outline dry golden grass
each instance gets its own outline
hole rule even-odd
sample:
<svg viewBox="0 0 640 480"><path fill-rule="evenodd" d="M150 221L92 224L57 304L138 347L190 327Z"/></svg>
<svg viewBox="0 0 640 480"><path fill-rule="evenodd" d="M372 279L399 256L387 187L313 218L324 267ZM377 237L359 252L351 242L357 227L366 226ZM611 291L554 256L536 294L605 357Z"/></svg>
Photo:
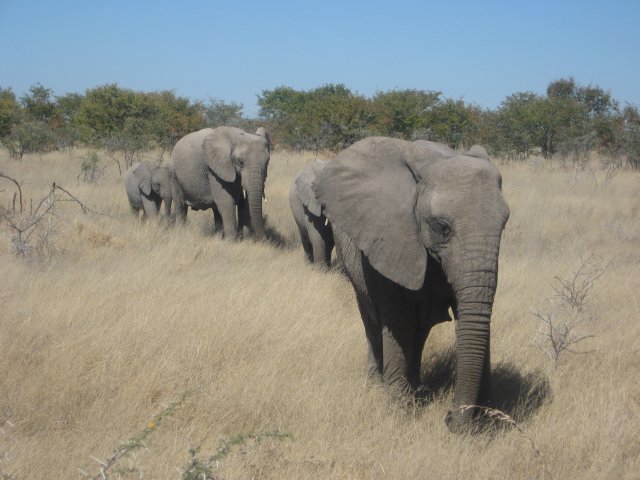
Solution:
<svg viewBox="0 0 640 480"><path fill-rule="evenodd" d="M96 475L100 465L90 457L104 460L122 443L144 430L155 415L190 391L185 403L146 436L145 445L121 460L116 466L133 470L122 478L178 479L189 461L189 448L200 446L198 458L205 461L217 451L223 439L242 434L280 431L292 436L286 439L247 440L212 467L216 478L368 479L379 478L637 479L640 465L640 174L622 171L607 185L600 170L573 172L535 163L502 166L505 194L512 213L502 244L500 280L494 310L492 349L495 406L512 416L541 450L542 458L517 430L505 428L474 435L450 435L442 421L451 401L449 350L453 341L453 324L435 327L425 350L422 370L435 387L424 404L407 407L390 400L385 389L365 382L365 339L350 284L336 271L320 272L304 262L287 198L290 180L313 155L274 152L268 177L266 215L281 245L248 241L232 243L210 235L211 212L191 212L186 228L173 230L151 223L142 226L130 218L122 181L111 164L100 184L76 184L82 153L28 156L19 164L1 152L0 171L23 181L26 198L40 199L55 180L92 208L114 216L83 215L75 203L59 203L55 253L40 259L19 258L9 252L9 233L3 224L0 241L0 477L14 479L85 478L80 469ZM538 327L532 312L550 296L553 276L568 276L583 256L594 254L611 263L589 297L596 318L584 327L595 336L580 345L591 353L570 355L555 369L532 341ZM7 206L14 188L0 179L0 205Z"/></svg>

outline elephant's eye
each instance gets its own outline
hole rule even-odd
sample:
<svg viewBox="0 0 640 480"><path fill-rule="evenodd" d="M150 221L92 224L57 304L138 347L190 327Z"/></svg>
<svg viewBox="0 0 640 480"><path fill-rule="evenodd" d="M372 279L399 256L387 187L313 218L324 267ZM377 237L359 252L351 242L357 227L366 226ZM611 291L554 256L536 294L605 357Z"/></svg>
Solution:
<svg viewBox="0 0 640 480"><path fill-rule="evenodd" d="M446 239L451 235L452 229L450 223L446 219L442 218L436 218L431 222L432 228L437 231L440 235Z"/></svg>

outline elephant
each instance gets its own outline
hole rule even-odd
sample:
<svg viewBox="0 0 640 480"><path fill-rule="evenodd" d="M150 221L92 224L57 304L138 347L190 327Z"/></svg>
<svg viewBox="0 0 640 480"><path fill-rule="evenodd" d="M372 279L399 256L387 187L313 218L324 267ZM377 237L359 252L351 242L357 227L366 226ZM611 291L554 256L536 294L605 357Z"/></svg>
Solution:
<svg viewBox="0 0 640 480"><path fill-rule="evenodd" d="M270 156L270 141L268 133L261 126L254 135L235 127L222 126L215 128L206 128L186 135L177 142L170 157L183 193L183 200L177 207L177 216L183 224L186 219L188 206L195 210L213 209L216 230L222 229L225 238L240 238L245 225L258 239L265 235L265 224L262 212L262 201L264 197L264 190Z"/></svg>
<svg viewBox="0 0 640 480"><path fill-rule="evenodd" d="M309 261L318 265L331 266L331 256L334 245L333 233L327 219L324 215L312 189L312 184L318 174L328 163L324 160L315 160L307 165L297 176L291 186L289 193L290 206L300 234L301 241L305 254Z"/></svg>
<svg viewBox="0 0 640 480"><path fill-rule="evenodd" d="M130 207L133 214L137 217L141 209L143 213L143 219L156 217L160 211L162 202L164 202L165 218L171 218L171 208L174 200L179 202L182 196L180 187L177 182L174 172L168 167L155 165L148 161L144 161L133 164L126 173L124 183Z"/></svg>
<svg viewBox="0 0 640 480"><path fill-rule="evenodd" d="M423 348L431 328L436 324L450 320L449 307L456 320L456 367L453 406L444 419L451 432L465 430L477 413L477 409L464 407L488 404L490 391L490 323L498 275L498 260L501 236L510 213L502 193L501 176L482 147L473 147L466 153L459 153L444 145L422 141L413 142L383 137L369 137L354 144L342 152L319 173L312 186L316 195L332 225L338 256L354 289L368 344L368 375L378 376L395 391L407 392L418 386Z"/></svg>

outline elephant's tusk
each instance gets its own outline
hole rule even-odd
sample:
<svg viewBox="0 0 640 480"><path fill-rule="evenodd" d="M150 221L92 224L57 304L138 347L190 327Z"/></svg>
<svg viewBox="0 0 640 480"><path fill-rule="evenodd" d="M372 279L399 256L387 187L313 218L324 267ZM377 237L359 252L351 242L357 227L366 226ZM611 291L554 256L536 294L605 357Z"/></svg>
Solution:
<svg viewBox="0 0 640 480"><path fill-rule="evenodd" d="M265 204L267 203L267 199L266 194L263 193L263 197Z"/></svg>
<svg viewBox="0 0 640 480"><path fill-rule="evenodd" d="M242 189L243 193L243 199L245 199L246 201L247 197L247 194L245 189L244 188Z"/></svg>
<svg viewBox="0 0 640 480"><path fill-rule="evenodd" d="M326 218L325 221L324 225L327 226L328 226L329 220L330 219Z"/></svg>

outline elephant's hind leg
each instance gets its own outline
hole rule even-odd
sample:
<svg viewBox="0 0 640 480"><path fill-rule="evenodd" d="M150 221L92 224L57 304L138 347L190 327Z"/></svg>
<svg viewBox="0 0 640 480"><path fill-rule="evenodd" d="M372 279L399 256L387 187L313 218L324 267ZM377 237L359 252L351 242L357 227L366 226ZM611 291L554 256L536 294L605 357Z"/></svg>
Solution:
<svg viewBox="0 0 640 480"><path fill-rule="evenodd" d="M140 208L135 206L130 202L129 204L132 215L137 218L139 217Z"/></svg>

